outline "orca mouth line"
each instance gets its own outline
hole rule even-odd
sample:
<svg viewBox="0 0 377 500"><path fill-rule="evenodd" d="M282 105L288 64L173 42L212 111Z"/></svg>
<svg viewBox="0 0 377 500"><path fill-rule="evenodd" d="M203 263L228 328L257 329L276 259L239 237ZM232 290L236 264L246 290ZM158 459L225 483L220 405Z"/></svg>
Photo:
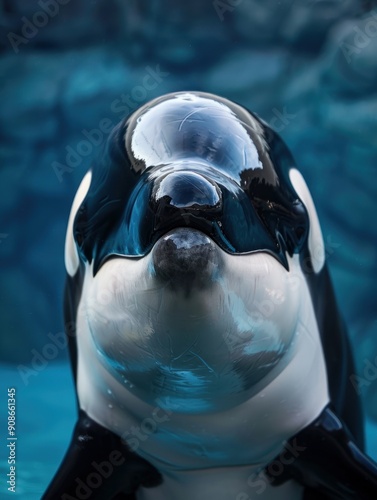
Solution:
<svg viewBox="0 0 377 500"><path fill-rule="evenodd" d="M153 271L157 279L169 284L175 288L184 289L188 294L193 287L205 288L211 284L215 279L221 262L221 254L220 249L214 240L201 231L187 227L185 228L176 228L167 233L158 240L153 247L151 257L152 257Z"/></svg>
<svg viewBox="0 0 377 500"><path fill-rule="evenodd" d="M201 233L213 241L213 243L223 250L229 253L236 253L236 249L226 237L221 228L221 222L216 220L209 220L189 212L185 212L179 217L174 217L163 221L156 225L155 232L155 241L154 245L162 238L174 231L187 230L187 235L191 232L196 232Z"/></svg>

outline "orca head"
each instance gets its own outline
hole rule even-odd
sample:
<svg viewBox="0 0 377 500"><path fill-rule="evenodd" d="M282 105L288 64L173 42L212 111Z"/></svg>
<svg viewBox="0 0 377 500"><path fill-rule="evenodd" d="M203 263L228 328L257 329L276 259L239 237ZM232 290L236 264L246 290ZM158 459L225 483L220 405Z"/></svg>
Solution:
<svg viewBox="0 0 377 500"><path fill-rule="evenodd" d="M299 261L308 256L313 268L321 268L310 258L313 245L321 246L319 225L309 193L288 149L278 135L259 118L242 107L221 97L199 92L181 92L163 96L146 104L117 126L110 135L104 154L88 175L79 190L70 221L66 246L67 269L73 276L81 262L90 272L82 304L88 308L87 320L93 341L105 367L134 394L148 402L165 401L167 407L174 403L183 412L213 411L239 404L285 367L289 360L289 353L300 311L300 289L293 285L291 268L300 269ZM106 291L107 299L101 303L100 297Z"/></svg>
<svg viewBox="0 0 377 500"><path fill-rule="evenodd" d="M158 98L142 107L116 127L109 138L104 155L94 168L90 189L76 217L74 232L82 257L93 264L95 274L105 260L114 255L137 257L146 255L162 235L176 227L190 227L202 231L210 237L226 252L236 254L264 251L271 254L287 267L286 256L299 252L308 233L308 217L304 206L292 187L288 170L294 166L293 158L279 137L261 120L240 106L222 98L208 94L196 92L171 94Z"/></svg>

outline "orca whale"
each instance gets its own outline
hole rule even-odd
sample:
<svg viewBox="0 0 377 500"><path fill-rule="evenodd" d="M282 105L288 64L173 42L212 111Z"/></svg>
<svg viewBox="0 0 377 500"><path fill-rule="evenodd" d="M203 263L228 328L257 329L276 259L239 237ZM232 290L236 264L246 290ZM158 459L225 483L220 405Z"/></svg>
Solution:
<svg viewBox="0 0 377 500"><path fill-rule="evenodd" d="M297 499L377 499L377 466L363 452L363 426L360 402L349 378L355 370L346 330L336 303L326 261L326 251L316 211L309 191L285 143L265 122L245 108L226 99L203 92L178 92L159 97L142 106L112 130L100 159L88 170L75 196L68 223L65 250L66 281L64 311L73 374L77 391L78 418L69 448L43 499L205 500Z"/></svg>

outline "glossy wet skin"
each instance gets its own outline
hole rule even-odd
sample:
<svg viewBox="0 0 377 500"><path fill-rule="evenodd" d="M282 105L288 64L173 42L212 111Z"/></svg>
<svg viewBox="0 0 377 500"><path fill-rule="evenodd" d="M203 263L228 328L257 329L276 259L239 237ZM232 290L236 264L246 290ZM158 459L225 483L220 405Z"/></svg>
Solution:
<svg viewBox="0 0 377 500"><path fill-rule="evenodd" d="M144 256L150 251L159 238L175 227L191 227L202 231L227 253L236 254L263 251L270 253L287 268L286 254L292 255L301 249L308 232L307 214L289 180L288 169L294 165L292 157L278 137L258 119L243 108L222 98L202 93L177 93L158 98L141 108L112 132L103 158L94 168L90 190L76 218L74 232L83 260L94 261L94 273L110 255L122 255L131 257Z"/></svg>

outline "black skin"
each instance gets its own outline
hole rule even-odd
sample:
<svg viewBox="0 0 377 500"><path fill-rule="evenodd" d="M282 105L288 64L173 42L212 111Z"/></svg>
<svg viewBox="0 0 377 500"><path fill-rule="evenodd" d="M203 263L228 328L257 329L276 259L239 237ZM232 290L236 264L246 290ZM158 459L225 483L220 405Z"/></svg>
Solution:
<svg viewBox="0 0 377 500"><path fill-rule="evenodd" d="M246 143L227 142L228 137L232 138L232 119L228 119L225 132L219 127L217 137L213 134L220 122L216 116L207 124L207 110L189 126L187 102L182 117L177 110L176 121L161 115L158 130L162 130L164 146L158 154L162 164L171 162L181 146L196 158L208 159L214 150L221 173L216 181L221 190L221 196L212 196L216 204L204 202L193 209L182 206L169 197L158 198L158 181L148 184L149 172L158 167L133 156L132 131L139 117L160 103L175 98L178 94L165 96L142 108L117 127L109 138L107 150L98 166L94 167L91 188L76 217L74 233L82 261L93 262L95 274L106 259L113 254L120 254L127 240L127 256L145 255L160 237L173 227L191 226L204 232L231 254L260 250L271 253L283 266L287 267L286 254L299 253L302 269L308 284L320 333L326 364L331 402L312 423L289 440L282 460L282 454L272 462L282 461L278 477L271 474L274 469L267 466L264 471L274 487L292 478L305 487L304 500L373 500L377 499L377 467L363 452L363 423L359 399L349 379L355 371L347 333L339 315L329 274L326 266L317 274L313 272L307 245L308 224L306 211L290 184L288 172L294 161L281 139L263 122L243 108L222 98L201 93L191 93L207 99L206 109L210 109L211 100L231 108L238 133L240 124L246 131ZM129 449L121 438L92 420L84 411L78 410L78 419L69 448L58 471L44 495L42 500L70 500L83 497L77 496L78 478L86 484L88 476L96 470L92 463L108 462L114 450L119 453L111 474L84 498L103 500L134 500L139 486L154 487L161 483L161 476L154 467ZM67 277L64 311L73 374L76 382L77 354L75 325L83 280L83 263L74 277ZM136 220L125 208L134 187L143 175L146 198L140 202ZM244 151L255 148L255 143L264 168L236 170L242 161ZM246 212L252 223L252 231L245 230L245 221L238 217ZM129 232L130 227L139 227L139 234ZM228 188L236 190L237 196L230 197ZM208 182L215 182L209 178L202 184L210 191ZM163 158L165 149L170 151L171 157ZM219 238L219 226L224 231L223 238ZM217 138L223 146L216 150ZM130 225L122 225L116 222L124 220ZM238 231L239 223L244 230Z"/></svg>
<svg viewBox="0 0 377 500"><path fill-rule="evenodd" d="M292 439L287 442L296 448L298 455L297 459L291 452L292 464L283 465L286 478L292 478L304 485L309 487L305 493L304 500L318 499L371 500L376 498L377 486L377 465L365 455L356 444L352 435L342 422L336 415L331 407L326 407L318 418L309 426L300 432ZM290 450L286 450L285 461L289 460ZM279 484L278 477L275 484Z"/></svg>
<svg viewBox="0 0 377 500"><path fill-rule="evenodd" d="M135 492L139 486L151 487L160 484L161 480L160 474L147 462L132 452L123 444L118 436L95 422L82 411L79 411L79 418L74 430L69 448L53 481L42 498L44 500L50 499L75 500L79 498L89 498L93 500L136 500ZM97 488L96 478L91 483L91 477L93 473L101 477ZM102 464L102 469L98 470L93 463L98 465ZM81 481L87 486L88 490L83 489Z"/></svg>

